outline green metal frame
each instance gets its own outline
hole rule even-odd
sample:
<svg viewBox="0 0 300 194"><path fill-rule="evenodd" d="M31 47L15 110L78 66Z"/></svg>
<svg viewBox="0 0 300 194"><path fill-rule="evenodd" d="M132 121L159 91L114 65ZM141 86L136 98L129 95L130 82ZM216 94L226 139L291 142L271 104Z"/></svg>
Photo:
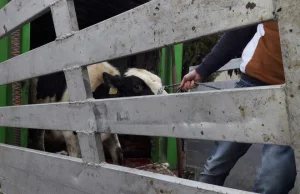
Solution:
<svg viewBox="0 0 300 194"><path fill-rule="evenodd" d="M171 169L176 169L177 165L177 145L176 138L168 138L167 155L167 160L169 164ZM176 82L178 83L181 82L182 72L183 45L184 44L179 44L174 46L175 52L175 62L176 68L177 78ZM170 62L170 68L171 66L170 72L173 72L171 71L172 67L172 63L173 65L174 63L171 59ZM170 75L172 83L169 84L175 84L177 83L173 83L172 79L172 75ZM169 56L172 60L172 53L171 51Z"/></svg>
<svg viewBox="0 0 300 194"><path fill-rule="evenodd" d="M10 55L9 56L10 50L10 37L5 37L1 39L0 40L0 62L2 62L8 59L9 59ZM0 106L6 106L7 104L7 90L8 86L7 85L4 85L0 86ZM2 127L0 127L0 143L6 143L6 128ZM8 3L8 0L0 0L0 9Z"/></svg>
<svg viewBox="0 0 300 194"><path fill-rule="evenodd" d="M161 78L164 85L167 85L174 84L172 78L172 67L174 63L172 59L173 58L172 53L172 47L174 47L175 55L175 62L177 74L177 78L176 82L178 83L181 81L182 75L182 68L183 48L183 44L179 44L175 45L166 47L161 50L161 59L158 70L158 74ZM176 138L169 138L157 137L155 138L154 139L154 145L152 151L152 158L154 162L168 162L171 169L176 169L177 167L177 145Z"/></svg>
<svg viewBox="0 0 300 194"><path fill-rule="evenodd" d="M12 91L11 84L6 85L0 86L0 106L7 106L12 105ZM0 62L7 60L10 58L11 48L11 40L10 36L8 36L1 39L0 40ZM30 50L30 24L25 24L21 29L21 53L24 53ZM14 144L14 133L13 129L10 128L0 127L0 143L13 144ZM28 97L29 83L28 81L24 81L22 85L22 104L28 104ZM21 129L21 146L23 147L27 147L27 129L22 128L24 129ZM10 0L0 0L0 8L1 8L6 5L9 1Z"/></svg>

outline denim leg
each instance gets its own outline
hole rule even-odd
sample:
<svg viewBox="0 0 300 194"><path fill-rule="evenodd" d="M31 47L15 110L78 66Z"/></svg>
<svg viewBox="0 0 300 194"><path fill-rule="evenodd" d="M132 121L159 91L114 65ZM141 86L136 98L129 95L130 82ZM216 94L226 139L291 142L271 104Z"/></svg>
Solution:
<svg viewBox="0 0 300 194"><path fill-rule="evenodd" d="M247 151L250 148L251 144L240 143L226 142L218 142L212 154L208 159L205 165L203 170L200 174L199 181L201 182L222 186L224 183L226 178L229 174L229 173L236 163L240 157L242 157Z"/></svg>
<svg viewBox="0 0 300 194"><path fill-rule="evenodd" d="M228 142L219 141L212 154L207 160L203 170L200 174L199 181L201 182L222 186L224 183L226 178L229 174L231 170L234 166L240 157L241 157L247 152L251 145L251 144ZM239 88L250 87L255 86L243 80L240 80L240 81L236 83L235 88Z"/></svg>
<svg viewBox="0 0 300 194"><path fill-rule="evenodd" d="M270 145L264 145L262 156L261 168L258 170L254 187L254 192L262 194L287 194L293 189L296 178L296 167L295 163L294 152L292 148L288 146ZM215 148L211 156L207 161L204 167L204 169L200 174L199 182L201 182L218 185L222 186L231 169L233 168L239 158L243 156L247 151L250 148L251 144L236 143L230 142L219 142ZM236 88L250 87L255 86L251 84L242 80L236 84Z"/></svg>
<svg viewBox="0 0 300 194"><path fill-rule="evenodd" d="M296 167L295 162L294 153L293 149L289 146L269 145L264 145L263 151L261 168L258 170L254 188L254 192L264 194L287 194L293 189L296 177Z"/></svg>
<svg viewBox="0 0 300 194"><path fill-rule="evenodd" d="M250 148L251 144L240 143L228 142L218 142L211 156L208 158L203 170L200 174L199 181L202 182L210 184L218 185L222 186L224 183L226 178L229 174L231 170L234 166L240 157L242 157L247 151ZM240 81L236 83L235 88L239 88L250 87L254 86L254 85L250 83L243 80L240 80Z"/></svg>

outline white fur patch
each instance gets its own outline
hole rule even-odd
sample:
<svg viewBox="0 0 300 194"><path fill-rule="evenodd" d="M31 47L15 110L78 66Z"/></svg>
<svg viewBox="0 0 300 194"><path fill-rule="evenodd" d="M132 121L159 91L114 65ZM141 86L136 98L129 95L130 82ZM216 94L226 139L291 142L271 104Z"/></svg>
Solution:
<svg viewBox="0 0 300 194"><path fill-rule="evenodd" d="M90 65L87 67L90 81L92 91L96 91L95 90L101 83L103 83L103 73L105 72L114 76L115 75L120 75L120 72L113 66L107 62L101 62L103 63L99 63Z"/></svg>
<svg viewBox="0 0 300 194"><path fill-rule="evenodd" d="M162 87L162 82L160 78L156 75L146 70L142 69L134 68L129 68L125 74L126 77L133 76L135 76L141 79L148 85L152 92L156 95ZM164 89L163 94L167 94L167 93Z"/></svg>

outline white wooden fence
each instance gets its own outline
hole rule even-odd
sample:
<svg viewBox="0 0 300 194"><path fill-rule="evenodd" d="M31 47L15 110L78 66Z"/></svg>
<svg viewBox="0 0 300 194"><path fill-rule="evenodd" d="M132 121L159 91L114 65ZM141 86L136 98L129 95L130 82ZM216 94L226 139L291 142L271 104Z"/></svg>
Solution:
<svg viewBox="0 0 300 194"><path fill-rule="evenodd" d="M5 36L25 23L45 12L51 10L57 36L57 40L27 53L11 59L0 64L0 85L61 71L65 72L72 102L0 108L0 126L51 129L68 129L78 132L83 155L83 159L73 158L0 144L0 181L4 193L103 193L107 194L158 193L180 194L185 193L249 193L240 191L118 166L105 164L99 132L141 135L176 137L196 139L222 140L257 143L291 145L295 150L298 172L296 187L300 185L299 179L300 155L300 125L298 120L300 115L300 84L298 76L300 72L300 40L299 36L300 0L294 0L226 0L218 1L196 0L154 0L141 6L87 28L79 31L74 6L71 0L13 0L0 10L0 37ZM103 100L92 100L87 77L86 66L93 63L122 57L172 44L186 41L214 33L233 29L274 19L279 19L280 34L286 81L286 85L180 94L162 96L139 97ZM118 120L117 114L127 118ZM222 126L223 131L218 130ZM222 113L226 110L227 114Z"/></svg>

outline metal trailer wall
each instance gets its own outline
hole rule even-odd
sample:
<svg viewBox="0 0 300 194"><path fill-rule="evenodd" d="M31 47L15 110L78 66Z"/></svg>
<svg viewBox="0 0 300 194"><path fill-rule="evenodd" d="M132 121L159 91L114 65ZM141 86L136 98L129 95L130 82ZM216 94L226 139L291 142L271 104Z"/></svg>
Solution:
<svg viewBox="0 0 300 194"><path fill-rule="evenodd" d="M299 124L299 104L300 96L299 83L295 80L300 72L299 59L300 42L299 33L300 2L296 0L272 0L250 2L243 0L218 1L194 0L187 1L175 0L155 0L78 32L78 28L72 0L43 1L39 0L24 0L21 5L18 0L13 0L0 11L0 25L7 28L0 28L0 37L5 36L17 27L51 8L57 37L56 41L4 62L0 63L0 85L60 71L65 73L72 102L0 108L0 126L52 129L68 129L78 132L83 158L77 159L0 144L0 181L5 193L104 193L108 194L125 193L250 193L242 191L176 178L113 165L106 164L103 155L99 132L175 137L191 139L226 140L230 141L288 145L292 145L295 150L297 166L300 167ZM86 65L101 61L109 60L193 39L202 36L262 22L279 18L279 23L285 72L287 81L285 85L264 87L237 89L156 96L98 100L92 99L87 76ZM299 171L296 186L299 194ZM222 125L223 131L218 130Z"/></svg>

